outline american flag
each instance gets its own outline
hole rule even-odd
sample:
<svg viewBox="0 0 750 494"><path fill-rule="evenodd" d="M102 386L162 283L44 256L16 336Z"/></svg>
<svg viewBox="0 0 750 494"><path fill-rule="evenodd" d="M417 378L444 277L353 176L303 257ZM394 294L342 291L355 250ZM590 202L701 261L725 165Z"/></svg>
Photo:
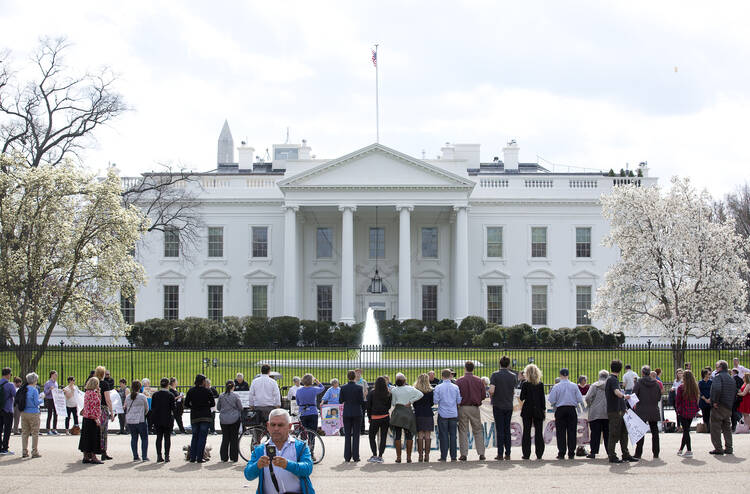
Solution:
<svg viewBox="0 0 750 494"><path fill-rule="evenodd" d="M374 50L372 50L372 62L374 66L377 66L377 52Z"/></svg>

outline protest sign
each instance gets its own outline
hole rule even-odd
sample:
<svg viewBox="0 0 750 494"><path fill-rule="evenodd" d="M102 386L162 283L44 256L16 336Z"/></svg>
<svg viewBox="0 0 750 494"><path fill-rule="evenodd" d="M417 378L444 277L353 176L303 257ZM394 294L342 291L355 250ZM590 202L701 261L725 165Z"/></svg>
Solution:
<svg viewBox="0 0 750 494"><path fill-rule="evenodd" d="M321 427L326 435L337 435L339 431L342 427L343 405L332 404L321 405Z"/></svg>
<svg viewBox="0 0 750 494"><path fill-rule="evenodd" d="M64 392L61 388L56 388L52 390L52 395L51 397L54 402L54 405L57 415L63 417L67 415L66 403L65 398Z"/></svg>
<svg viewBox="0 0 750 494"><path fill-rule="evenodd" d="M112 404L113 412L115 414L120 414L125 413L124 411L123 404L117 391L118 390L110 390L109 393Z"/></svg>
<svg viewBox="0 0 750 494"><path fill-rule="evenodd" d="M234 393L239 397L242 404L243 408L249 408L250 406L250 391L235 391Z"/></svg>
<svg viewBox="0 0 750 494"><path fill-rule="evenodd" d="M634 445L649 431L649 427L634 411L629 409L623 417L631 443Z"/></svg>

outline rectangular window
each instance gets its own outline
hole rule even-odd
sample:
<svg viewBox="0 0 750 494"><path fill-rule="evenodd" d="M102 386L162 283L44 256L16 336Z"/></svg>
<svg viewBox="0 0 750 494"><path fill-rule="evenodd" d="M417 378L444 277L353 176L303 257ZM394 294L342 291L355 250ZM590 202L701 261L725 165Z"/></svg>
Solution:
<svg viewBox="0 0 750 494"><path fill-rule="evenodd" d="M179 241L179 231L174 228L169 228L164 231L164 257L179 257L179 252L180 248Z"/></svg>
<svg viewBox="0 0 750 494"><path fill-rule="evenodd" d="M332 258L333 251L332 240L332 233L330 228L323 227L317 228L316 241L316 259L325 259Z"/></svg>
<svg viewBox="0 0 750 494"><path fill-rule="evenodd" d="M385 231L383 227L373 227L369 229L369 259L384 259L385 255L385 239L384 237Z"/></svg>
<svg viewBox="0 0 750 494"><path fill-rule="evenodd" d="M266 318L268 315L267 304L268 306L268 289L267 285L253 285L252 290L252 317L261 317Z"/></svg>
<svg viewBox="0 0 750 494"><path fill-rule="evenodd" d="M541 285L539 286L532 286L532 325L547 325L547 285Z"/></svg>
<svg viewBox="0 0 750 494"><path fill-rule="evenodd" d="M503 227L487 227L487 257L501 258L503 255Z"/></svg>
<svg viewBox="0 0 750 494"><path fill-rule="evenodd" d="M489 323L502 324L503 299L502 294L502 285L491 285L487 287L487 320Z"/></svg>
<svg viewBox="0 0 750 494"><path fill-rule="evenodd" d="M214 321L221 322L223 317L223 285L208 285L208 318Z"/></svg>
<svg viewBox="0 0 750 494"><path fill-rule="evenodd" d="M592 291L592 287L589 285L584 285L582 286L576 286L576 325L587 325L591 324L591 320L587 312L591 309Z"/></svg>
<svg viewBox="0 0 750 494"><path fill-rule="evenodd" d="M135 320L135 307L132 299L128 298L121 294L121 312L125 323L130 325L134 324Z"/></svg>
<svg viewBox="0 0 750 494"><path fill-rule="evenodd" d="M422 321L437 321L437 285L422 285Z"/></svg>
<svg viewBox="0 0 750 494"><path fill-rule="evenodd" d="M332 312L332 285L317 285L317 317L318 321L332 321L333 317Z"/></svg>
<svg viewBox="0 0 750 494"><path fill-rule="evenodd" d="M208 227L208 257L216 257L220 258L224 256L223 249L223 227Z"/></svg>
<svg viewBox="0 0 750 494"><path fill-rule="evenodd" d="M576 227L576 258L591 258L591 227Z"/></svg>
<svg viewBox="0 0 750 494"><path fill-rule="evenodd" d="M547 258L547 227L531 227L531 257L538 258Z"/></svg>
<svg viewBox="0 0 750 494"><path fill-rule="evenodd" d="M438 227L425 227L421 229L421 243L422 257L427 259L432 258L438 258Z"/></svg>
<svg viewBox="0 0 750 494"><path fill-rule="evenodd" d="M179 286L175 285L164 285L164 319L171 320L175 320L179 318Z"/></svg>
<svg viewBox="0 0 750 494"><path fill-rule="evenodd" d="M264 258L268 257L268 227L252 227L252 257Z"/></svg>

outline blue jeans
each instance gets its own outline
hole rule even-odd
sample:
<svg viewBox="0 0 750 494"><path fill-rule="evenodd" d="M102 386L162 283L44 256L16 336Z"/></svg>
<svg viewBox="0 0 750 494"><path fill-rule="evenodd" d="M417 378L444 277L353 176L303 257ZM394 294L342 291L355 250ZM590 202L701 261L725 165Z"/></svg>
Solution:
<svg viewBox="0 0 750 494"><path fill-rule="evenodd" d="M493 407L493 416L495 421L496 433L496 440L498 451L498 456L502 456L504 447L505 450L505 455L510 455L511 447L511 435L510 426L513 409L504 410L497 407Z"/></svg>
<svg viewBox="0 0 750 494"><path fill-rule="evenodd" d="M440 459L446 459L450 447L451 460L457 459L457 417L451 418L445 418L438 415L437 425L438 423L438 436L441 454Z"/></svg>
<svg viewBox="0 0 750 494"><path fill-rule="evenodd" d="M137 448L139 435L141 440L141 448L142 454L141 459L147 459L148 443L148 431L146 422L142 422L137 424L128 424L128 428L131 435L131 448L134 459L138 458L138 450Z"/></svg>
<svg viewBox="0 0 750 494"><path fill-rule="evenodd" d="M190 461L199 461L203 460L204 451L207 437L210 426L210 422L197 422L192 424L192 436L190 450Z"/></svg>

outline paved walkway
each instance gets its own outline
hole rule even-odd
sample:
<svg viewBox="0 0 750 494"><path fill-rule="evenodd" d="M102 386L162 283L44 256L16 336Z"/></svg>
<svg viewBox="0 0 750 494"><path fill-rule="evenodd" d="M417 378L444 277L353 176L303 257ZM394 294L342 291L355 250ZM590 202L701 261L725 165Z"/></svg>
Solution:
<svg viewBox="0 0 750 494"><path fill-rule="evenodd" d="M709 435L692 433L695 457L689 460L676 456L681 434L661 434L661 459L653 460L650 453L650 436L646 437L646 458L637 464L609 465L604 457L597 459L555 460L556 448L548 446L542 461L520 459L520 448L514 448L512 461L476 461L476 453L471 450L468 462L394 464L394 449L385 450L385 464L343 463L343 437L325 437L326 456L323 462L315 467L312 479L317 493L406 493L507 492L610 492L645 493L742 491L746 488L750 463L750 434L735 435L735 456L713 457L707 453L711 448ZM21 459L20 454L20 436L12 436L11 447L17 455L0 457L1 491L9 493L152 492L165 493L212 492L255 492L257 482L246 482L242 474L243 464L225 464L217 461L220 436L209 436L208 442L214 449L214 460L204 465L185 463L181 454L182 446L189 443L190 435L176 435L172 439L173 462L166 464L131 462L130 436L111 435L109 454L115 458L102 465L83 465L77 447L78 438L69 436L40 437L40 451L43 457L38 459ZM363 435L361 453L363 458L370 457L367 441ZM155 461L154 436L150 436L149 455ZM491 459L496 453L492 449L487 456Z"/></svg>

